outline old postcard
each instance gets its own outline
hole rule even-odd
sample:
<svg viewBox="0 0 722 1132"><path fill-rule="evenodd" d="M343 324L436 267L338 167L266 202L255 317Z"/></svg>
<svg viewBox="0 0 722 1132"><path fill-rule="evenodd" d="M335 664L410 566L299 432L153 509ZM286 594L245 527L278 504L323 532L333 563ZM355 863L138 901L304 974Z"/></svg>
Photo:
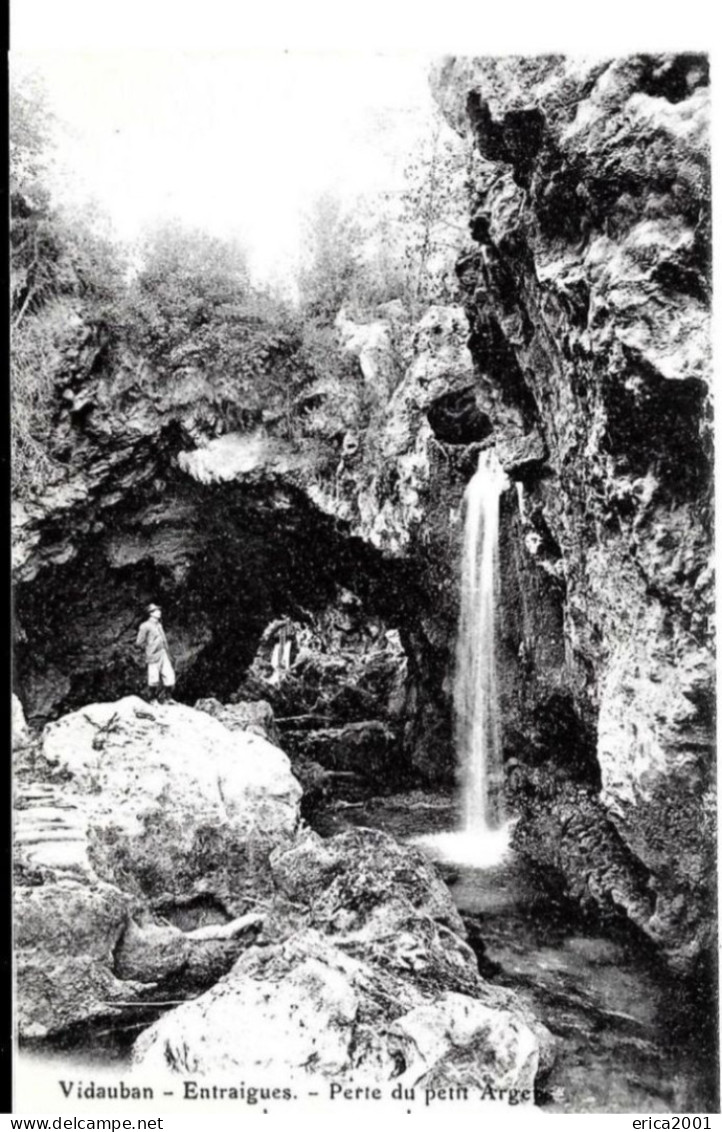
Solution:
<svg viewBox="0 0 722 1132"><path fill-rule="evenodd" d="M138 1128L172 1115L376 1111L488 1122L514 1115L628 1113L666 1128L681 1113L706 1129L719 1109L714 738L709 57L699 51L488 53L472 42L466 52L292 50L12 51L10 116L14 660L15 1111L89 1120L111 1113Z"/></svg>

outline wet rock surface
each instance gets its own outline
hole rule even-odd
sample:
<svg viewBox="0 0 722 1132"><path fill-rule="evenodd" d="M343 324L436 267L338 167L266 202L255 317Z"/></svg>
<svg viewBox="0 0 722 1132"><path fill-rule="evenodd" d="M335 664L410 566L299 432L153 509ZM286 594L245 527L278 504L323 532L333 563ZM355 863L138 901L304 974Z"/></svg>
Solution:
<svg viewBox="0 0 722 1132"><path fill-rule="evenodd" d="M509 989L525 1002L556 1038L556 1057L549 1073L539 1078L535 1103L549 1112L716 1112L720 1106L716 1022L716 976L712 968L699 969L693 978L672 976L660 963L645 935L627 922L610 917L601 926L592 900L587 901L588 914L580 913L579 903L559 886L549 885L549 866L535 867L526 856L513 852L500 863L483 869L440 861L435 864L447 884L485 982ZM317 816L336 834L356 825L389 831L402 842L455 828L457 815L451 799L444 806L438 794L417 794L375 799L358 807L331 806ZM424 853L433 853L432 844L425 843Z"/></svg>

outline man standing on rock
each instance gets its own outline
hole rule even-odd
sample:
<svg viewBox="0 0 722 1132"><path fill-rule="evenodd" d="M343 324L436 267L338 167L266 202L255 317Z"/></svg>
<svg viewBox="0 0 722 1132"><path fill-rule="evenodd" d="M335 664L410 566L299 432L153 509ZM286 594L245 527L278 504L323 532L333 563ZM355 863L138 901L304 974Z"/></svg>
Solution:
<svg viewBox="0 0 722 1132"><path fill-rule="evenodd" d="M171 692L175 684L175 673L170 658L167 640L161 622L161 609L152 603L147 607L148 619L141 624L135 645L145 648L145 658L148 668L148 698L150 702L157 700L161 704L174 703Z"/></svg>

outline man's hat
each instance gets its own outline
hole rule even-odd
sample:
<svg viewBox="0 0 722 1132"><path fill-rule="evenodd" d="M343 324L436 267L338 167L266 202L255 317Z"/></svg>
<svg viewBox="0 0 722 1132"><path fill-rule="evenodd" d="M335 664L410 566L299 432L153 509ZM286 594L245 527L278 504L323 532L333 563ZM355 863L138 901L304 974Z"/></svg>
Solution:
<svg viewBox="0 0 722 1132"><path fill-rule="evenodd" d="M148 615L155 611L161 611L159 606L151 602L147 607Z"/></svg>

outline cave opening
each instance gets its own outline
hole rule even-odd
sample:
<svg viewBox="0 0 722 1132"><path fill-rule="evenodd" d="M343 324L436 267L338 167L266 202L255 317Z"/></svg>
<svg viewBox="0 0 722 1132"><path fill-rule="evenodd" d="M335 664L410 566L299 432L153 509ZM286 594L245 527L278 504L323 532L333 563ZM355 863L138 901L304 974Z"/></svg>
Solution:
<svg viewBox="0 0 722 1132"><path fill-rule="evenodd" d="M178 475L140 495L120 501L105 521L74 541L74 557L43 567L33 579L18 584L15 595L16 651L15 683L31 722L41 723L90 702L107 701L145 690L145 667L134 642L148 602L158 602L178 674L177 699L190 704L211 696L225 703L236 694L256 654L264 628L276 617L289 617L300 625L310 625L344 593L352 594L360 620L374 621L385 631L401 628L413 598L414 583L407 568L387 561L369 545L349 535L343 525L316 510L302 491L272 483L202 485Z"/></svg>

